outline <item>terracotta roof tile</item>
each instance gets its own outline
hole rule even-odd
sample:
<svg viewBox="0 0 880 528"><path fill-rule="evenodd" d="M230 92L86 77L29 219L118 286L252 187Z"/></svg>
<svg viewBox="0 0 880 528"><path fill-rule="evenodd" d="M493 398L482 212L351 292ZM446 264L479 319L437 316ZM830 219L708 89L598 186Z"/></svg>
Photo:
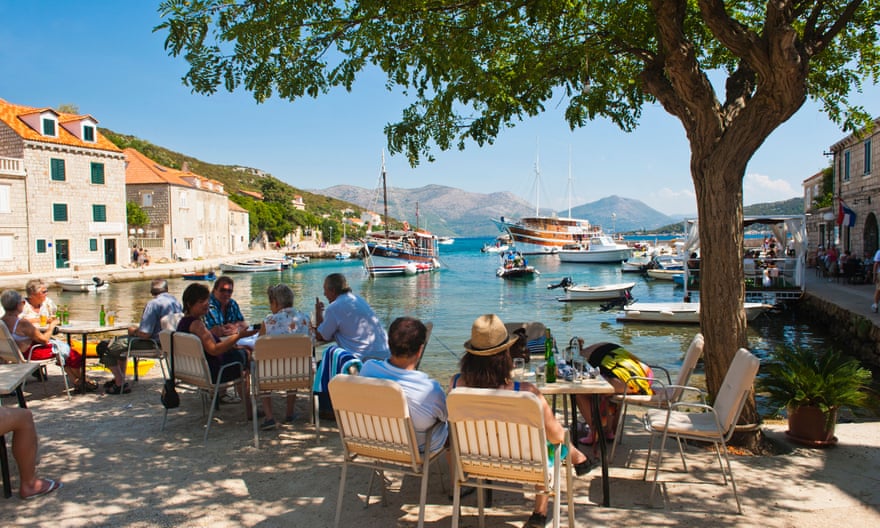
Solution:
<svg viewBox="0 0 880 528"><path fill-rule="evenodd" d="M71 133L62 126L57 126L57 137L45 136L39 131L32 128L20 117L51 111L57 115L59 124L69 123L84 119L90 119L98 123L92 116L61 113L49 108L36 108L12 104L0 98L0 120L8 126L18 135L26 140L103 150L115 152L122 151L106 138L96 129L95 143L83 141Z"/></svg>
<svg viewBox="0 0 880 528"><path fill-rule="evenodd" d="M189 171L185 172L158 164L135 149L127 148L123 151L126 157L126 185L147 184L167 184L188 187L197 188L193 181L199 181L201 186L199 189L223 194L218 189L223 186L221 182L200 176ZM209 182L213 185L210 188L204 184Z"/></svg>

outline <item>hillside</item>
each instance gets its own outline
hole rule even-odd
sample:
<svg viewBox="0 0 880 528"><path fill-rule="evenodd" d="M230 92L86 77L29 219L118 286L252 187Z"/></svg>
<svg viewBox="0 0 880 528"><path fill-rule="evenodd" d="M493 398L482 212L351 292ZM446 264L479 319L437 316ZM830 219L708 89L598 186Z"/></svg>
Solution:
<svg viewBox="0 0 880 528"><path fill-rule="evenodd" d="M572 217L588 219L591 223L599 225L607 232L621 232L650 229L675 222L675 219L656 210L651 208L641 201L612 195L590 203L581 205L572 209ZM567 215L567 211L558 213Z"/></svg>

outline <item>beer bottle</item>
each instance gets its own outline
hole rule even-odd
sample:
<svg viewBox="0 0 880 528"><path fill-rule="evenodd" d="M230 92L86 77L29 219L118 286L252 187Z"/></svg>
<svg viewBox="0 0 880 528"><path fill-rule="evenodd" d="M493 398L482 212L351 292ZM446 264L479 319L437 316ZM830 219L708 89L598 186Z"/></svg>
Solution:
<svg viewBox="0 0 880 528"><path fill-rule="evenodd" d="M99 315L99 325L101 326L105 326L106 322L106 316L105 307L103 303L100 308Z"/></svg>
<svg viewBox="0 0 880 528"><path fill-rule="evenodd" d="M557 380L557 367L554 350L553 338L550 329L547 327L545 337L545 379L546 383L555 383Z"/></svg>

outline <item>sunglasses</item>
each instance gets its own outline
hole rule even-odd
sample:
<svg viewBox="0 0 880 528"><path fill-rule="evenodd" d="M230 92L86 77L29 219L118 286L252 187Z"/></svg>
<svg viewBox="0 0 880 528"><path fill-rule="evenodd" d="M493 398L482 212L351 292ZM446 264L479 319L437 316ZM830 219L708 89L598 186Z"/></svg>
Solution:
<svg viewBox="0 0 880 528"><path fill-rule="evenodd" d="M233 288L221 288L217 291L224 293L233 293Z"/></svg>

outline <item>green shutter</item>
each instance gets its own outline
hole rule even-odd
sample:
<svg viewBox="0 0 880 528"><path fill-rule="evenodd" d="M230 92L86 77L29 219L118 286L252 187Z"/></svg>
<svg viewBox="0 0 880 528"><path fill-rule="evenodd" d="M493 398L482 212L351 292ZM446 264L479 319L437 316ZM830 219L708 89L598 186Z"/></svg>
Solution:
<svg viewBox="0 0 880 528"><path fill-rule="evenodd" d="M101 205L93 204L93 222L106 222L106 205Z"/></svg>
<svg viewBox="0 0 880 528"><path fill-rule="evenodd" d="M67 204L63 204L55 203L53 206L53 221L60 222L64 222L68 221L68 213Z"/></svg>
<svg viewBox="0 0 880 528"><path fill-rule="evenodd" d="M91 142L95 141L95 132L94 127L90 126L83 126L83 140Z"/></svg>
<svg viewBox="0 0 880 528"><path fill-rule="evenodd" d="M54 158L50 160L51 176L51 180L56 181L65 181L66 177L65 172L65 161L62 159L56 159Z"/></svg>
<svg viewBox="0 0 880 528"><path fill-rule="evenodd" d="M94 252L98 250L98 240L96 239L89 239L89 247L90 251Z"/></svg>
<svg viewBox="0 0 880 528"><path fill-rule="evenodd" d="M43 119L43 135L50 136L56 136L55 127L55 121L51 119Z"/></svg>
<svg viewBox="0 0 880 528"><path fill-rule="evenodd" d="M37 240L36 241L36 252L39 253L46 253L47 246L46 245L46 240L44 239L39 239Z"/></svg>
<svg viewBox="0 0 880 528"><path fill-rule="evenodd" d="M91 183L103 185L105 183L104 172L104 164L100 163L92 162L91 165Z"/></svg>

